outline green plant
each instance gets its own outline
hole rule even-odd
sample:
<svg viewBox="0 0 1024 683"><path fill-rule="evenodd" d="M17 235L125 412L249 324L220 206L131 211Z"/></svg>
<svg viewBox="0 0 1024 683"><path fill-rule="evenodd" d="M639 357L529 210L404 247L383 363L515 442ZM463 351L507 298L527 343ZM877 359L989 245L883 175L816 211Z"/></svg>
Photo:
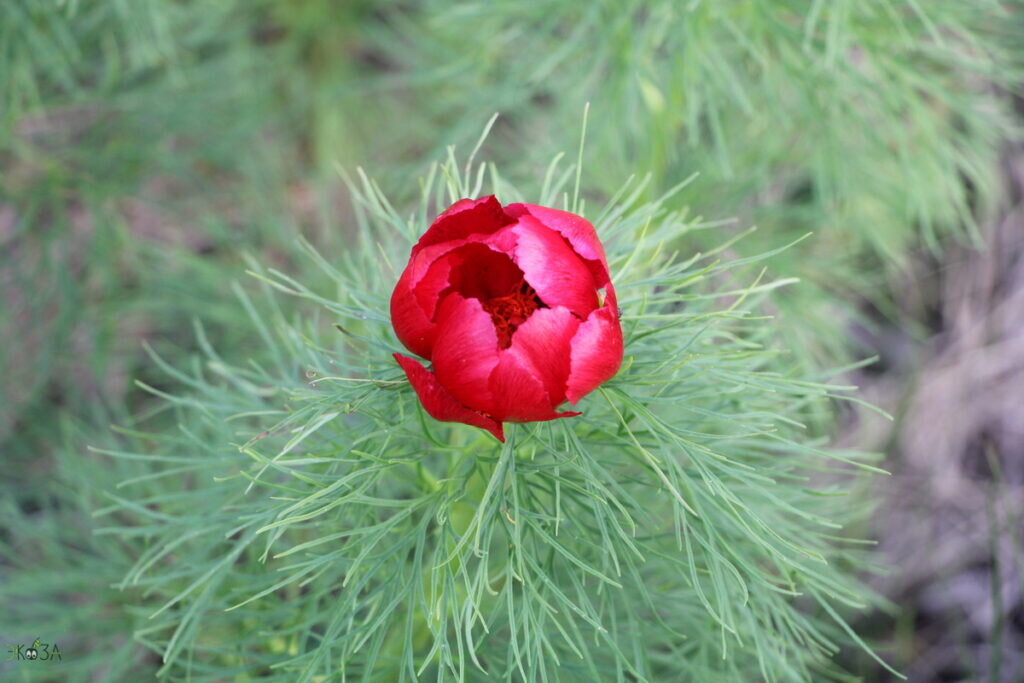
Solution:
<svg viewBox="0 0 1024 683"><path fill-rule="evenodd" d="M398 349L385 312L395 269L431 214L455 197L480 195L485 182L506 202L524 197L491 167L459 169L453 159L428 173L418 209L403 218L364 175L352 189L360 226L350 249L326 258L308 246L309 257L328 275L331 286L319 292L276 270L252 266L264 289L292 295L255 300L238 290L265 350L247 361L224 359L196 328L204 355L180 370L153 356L175 386L148 387L173 414L177 428L146 431L146 419L121 432L125 445L97 451L139 470L96 514L107 533L138 553L119 587L135 592L149 617L136 625L136 639L161 657L163 677L273 676L286 680L366 679L663 680L675 678L809 680L841 675L828 661L843 643L859 642L838 612L870 601L852 575L863 561L856 545L839 539L841 520L860 515L843 495L845 464L874 469L862 455L829 449L800 425L809 408L844 389L781 372L771 326L757 311L783 281L743 280L752 259L720 260L716 252L681 258L665 249L666 236L685 239L709 224L665 208L664 200L642 203L643 183L630 183L602 211L588 211L607 246L627 334L626 364L617 377L582 403L582 418L514 427L503 447L465 426L436 423L426 418L390 355ZM544 204L556 204L572 174L553 172L528 195Z"/></svg>
<svg viewBox="0 0 1024 683"><path fill-rule="evenodd" d="M539 4L499 2L486 7L440 0L428 0L390 13L382 50L406 68L380 77L383 82L430 91L421 106L457 133L435 137L442 144L478 126L479 118L496 110L508 115L501 136L520 141L509 161L543 163L547 152L526 142L565 138L586 101L592 102L592 141L587 158L599 166L592 183L614 192L619 168L642 168L654 174L653 196L697 170L713 180L681 194L679 201L730 213L740 207L775 230L824 229L828 244L865 245L891 259L900 260L919 229L932 241L937 231L971 226L973 209L992 202L994 156L1009 125L1003 101L990 84L1013 82L1013 3L986 1L968 7L956 1L875 3L747 0L733 3L648 1Z"/></svg>
<svg viewBox="0 0 1024 683"><path fill-rule="evenodd" d="M797 275L811 284L775 298L788 342L803 358L834 359L851 355L848 326L835 321L855 319L863 299L888 312L893 286L889 279L923 243L937 254L949 238L980 244L975 225L999 202L998 157L1004 139L1015 134L1008 113L1012 100L1005 94L1019 85L1018 2L914 1L739 0L734 2L647 0L543 3L495 2L484 5L446 0L424 0L392 6L380 31L370 34L398 68L371 77L383 92L414 98L416 112L431 119L436 146L463 139L494 110L504 114L491 149L503 168L540 172L554 141L573 130L585 102L591 102L590 188L611 194L626 168L653 174L646 198L653 198L696 171L705 179L678 194L673 202L707 215L738 217L737 225L758 224L760 232L735 247L742 255L754 255L813 231L814 237L769 262L774 272ZM704 248L713 248L723 237L709 232Z"/></svg>

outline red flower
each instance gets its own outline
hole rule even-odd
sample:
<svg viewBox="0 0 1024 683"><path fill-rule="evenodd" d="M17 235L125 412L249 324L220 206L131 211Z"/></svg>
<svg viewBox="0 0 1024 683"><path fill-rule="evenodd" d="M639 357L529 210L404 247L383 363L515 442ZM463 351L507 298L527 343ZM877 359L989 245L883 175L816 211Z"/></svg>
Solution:
<svg viewBox="0 0 1024 683"><path fill-rule="evenodd" d="M555 411L567 399L573 404L617 372L623 356L623 342L616 300L604 251L591 224L579 215L524 203L503 207L492 195L477 200L461 199L440 215L412 249L410 259L391 297L391 319L399 339L410 351L433 362L432 372L410 357L394 354L428 413L437 420L470 424L487 430L503 442L502 422L542 421L581 414Z"/></svg>

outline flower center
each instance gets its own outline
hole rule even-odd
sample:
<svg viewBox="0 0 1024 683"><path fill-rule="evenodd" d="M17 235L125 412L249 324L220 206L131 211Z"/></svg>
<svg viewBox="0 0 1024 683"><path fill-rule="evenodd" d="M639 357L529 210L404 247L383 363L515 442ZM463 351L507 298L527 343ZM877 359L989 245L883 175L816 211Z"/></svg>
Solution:
<svg viewBox="0 0 1024 683"><path fill-rule="evenodd" d="M481 302L483 308L490 314L496 329L500 348L508 348L511 344L512 336L515 331L535 310L546 306L531 286L523 280L517 289L507 295L492 297Z"/></svg>

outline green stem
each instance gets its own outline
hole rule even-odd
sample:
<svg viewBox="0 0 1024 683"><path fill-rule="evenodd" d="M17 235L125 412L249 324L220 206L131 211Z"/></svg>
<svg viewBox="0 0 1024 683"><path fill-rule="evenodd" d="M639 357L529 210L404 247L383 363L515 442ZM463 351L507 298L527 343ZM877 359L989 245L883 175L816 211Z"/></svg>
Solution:
<svg viewBox="0 0 1024 683"><path fill-rule="evenodd" d="M449 523L458 538L467 533L477 512L477 507L487 488L494 469L493 465L478 461L470 476L463 481L464 494L450 506ZM404 655L406 629L404 620L396 620L381 649L379 659L382 665L382 680L398 680ZM432 635L429 617L414 605L410 605L405 609L416 609L413 619L413 628L411 643L414 654L428 650ZM461 452L454 453L448 474L457 473L466 459L474 457L483 436L463 446L463 430L453 430L448 442L454 449L458 448ZM438 491L444 485L425 467L418 465L415 470L423 481L425 490ZM428 595L435 570L431 568L423 577L423 592ZM464 583L457 582L455 586L456 600L459 605L466 599ZM461 560L454 558L456 571ZM457 482L449 481L448 486L455 486Z"/></svg>

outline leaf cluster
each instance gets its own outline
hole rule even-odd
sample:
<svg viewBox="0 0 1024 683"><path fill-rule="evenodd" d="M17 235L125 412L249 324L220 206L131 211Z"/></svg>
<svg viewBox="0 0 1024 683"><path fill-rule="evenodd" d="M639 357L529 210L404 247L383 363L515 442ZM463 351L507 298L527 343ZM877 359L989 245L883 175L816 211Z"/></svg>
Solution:
<svg viewBox="0 0 1024 683"><path fill-rule="evenodd" d="M434 213L458 197L493 191L505 202L522 197L492 166L472 166L454 161L430 168L417 210L402 216L364 175L350 182L360 221L349 250L326 258L307 245L308 256L330 277L327 290L315 291L283 272L254 265L252 272L272 297L255 299L237 290L265 352L240 364L225 360L196 328L203 355L183 369L153 357L175 387L146 386L174 413L177 429L147 433L143 424L122 431L125 445L98 452L141 468L97 513L102 533L144 549L118 586L140 593L149 618L140 621L134 637L161 657L163 677L207 679L247 674L294 680L667 680L815 680L842 675L829 661L842 645L859 641L839 614L871 600L852 577L863 560L856 544L838 541L843 522L860 515L843 495L849 466L873 469L863 455L832 450L810 437L801 421L844 388L779 372L771 322L763 316L762 301L783 282L743 274L757 259L720 260L717 252L681 256L666 249L670 239L719 228L658 202L640 202L645 182L631 182L600 211L588 211L568 188L577 169L551 166L536 201L575 207L591 217L607 247L628 341L623 371L582 403L583 417L513 427L504 447L472 427L437 423L426 417L390 355L399 349L386 315L390 287L410 245Z"/></svg>

